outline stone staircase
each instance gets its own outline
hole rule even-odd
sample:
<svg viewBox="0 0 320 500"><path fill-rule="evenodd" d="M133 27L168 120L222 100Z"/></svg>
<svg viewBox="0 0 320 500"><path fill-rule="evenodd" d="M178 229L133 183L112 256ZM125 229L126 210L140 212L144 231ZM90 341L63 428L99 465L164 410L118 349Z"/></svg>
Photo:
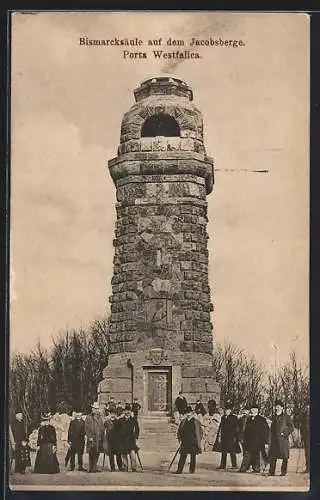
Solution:
<svg viewBox="0 0 320 500"><path fill-rule="evenodd" d="M137 445L144 451L159 451L172 452L176 451L179 445L178 441L176 437L177 431L177 425L170 422L168 418L162 417L143 417L141 416L139 420L140 436Z"/></svg>

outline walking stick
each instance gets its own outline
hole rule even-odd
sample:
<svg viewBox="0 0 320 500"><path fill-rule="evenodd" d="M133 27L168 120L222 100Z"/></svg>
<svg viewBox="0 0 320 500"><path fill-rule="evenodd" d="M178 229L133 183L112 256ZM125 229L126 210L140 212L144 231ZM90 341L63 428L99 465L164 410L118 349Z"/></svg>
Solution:
<svg viewBox="0 0 320 500"><path fill-rule="evenodd" d="M169 466L168 471L169 472L176 458L178 453L179 453L181 446L180 444L179 447L176 452Z"/></svg>
<svg viewBox="0 0 320 500"><path fill-rule="evenodd" d="M105 461L106 453L104 453L103 456L103 464L102 465L104 469Z"/></svg>
<svg viewBox="0 0 320 500"><path fill-rule="evenodd" d="M263 458L264 464L262 470L262 475L264 475L267 467L268 465L268 461L264 459Z"/></svg>
<svg viewBox="0 0 320 500"><path fill-rule="evenodd" d="M297 462L296 469L296 475L298 472L299 467L300 463L300 460L301 448L299 447Z"/></svg>
<svg viewBox="0 0 320 500"><path fill-rule="evenodd" d="M143 467L140 459L139 452L136 450L135 452L138 459L138 461L142 471L143 471Z"/></svg>
<svg viewBox="0 0 320 500"><path fill-rule="evenodd" d="M266 475L265 474L266 469L269 464L269 460L268 455L265 450L265 446L263 449L264 451L261 450L260 455L261 459L262 459L263 463L262 472L261 470L262 475Z"/></svg>

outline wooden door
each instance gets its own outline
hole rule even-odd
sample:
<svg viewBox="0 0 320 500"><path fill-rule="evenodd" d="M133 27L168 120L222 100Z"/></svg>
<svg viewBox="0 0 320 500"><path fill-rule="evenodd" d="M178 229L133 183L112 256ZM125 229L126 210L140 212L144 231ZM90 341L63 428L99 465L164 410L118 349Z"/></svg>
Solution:
<svg viewBox="0 0 320 500"><path fill-rule="evenodd" d="M148 373L148 411L161 411L166 412L168 408L168 372L152 372L152 371Z"/></svg>

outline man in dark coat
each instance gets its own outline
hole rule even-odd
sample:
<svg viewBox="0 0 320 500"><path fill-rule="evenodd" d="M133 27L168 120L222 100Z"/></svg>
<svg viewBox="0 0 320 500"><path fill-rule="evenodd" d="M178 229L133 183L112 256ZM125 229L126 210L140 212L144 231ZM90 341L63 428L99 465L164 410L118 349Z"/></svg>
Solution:
<svg viewBox="0 0 320 500"><path fill-rule="evenodd" d="M108 414L111 414L111 412L115 412L116 410L116 403L114 397L110 397L110 398L107 404L106 408L108 412Z"/></svg>
<svg viewBox="0 0 320 500"><path fill-rule="evenodd" d="M105 454L107 454L109 458L110 469L112 472L115 471L115 456L119 471L123 471L123 467L122 460L120 450L120 429L119 420L116 415L116 411L114 406L114 409L110 411L110 415L105 422L105 435L104 448Z"/></svg>
<svg viewBox="0 0 320 500"><path fill-rule="evenodd" d="M15 416L13 420L11 428L13 435L15 446L14 445L15 468L15 472L18 473L25 474L26 467L31 465L30 456L30 450L28 442L28 437L25 430L25 425L23 421L23 415L21 411L18 411Z"/></svg>
<svg viewBox="0 0 320 500"><path fill-rule="evenodd" d="M65 467L66 469L70 460L71 454L71 449L69 445L67 451L67 452L65 456ZM73 410L72 415L72 420L76 419L75 418L76 411L75 413Z"/></svg>
<svg viewBox="0 0 320 500"><path fill-rule="evenodd" d="M305 457L305 461L306 465L304 473L309 473L310 471L310 453L309 432L309 402L306 406L304 413L303 411L300 427L301 436L304 447Z"/></svg>
<svg viewBox="0 0 320 500"><path fill-rule="evenodd" d="M117 417L121 417L119 416L123 415L124 409L124 405L120 402L122 401L118 401L118 403L116 405L116 413Z"/></svg>
<svg viewBox="0 0 320 500"><path fill-rule="evenodd" d="M259 407L255 402L251 406L250 414L247 418L243 435L243 460L239 472L246 472L252 464L253 471L259 473L260 471L260 453L265 452L265 446L268 442L269 432L269 428L266 419L259 414Z"/></svg>
<svg viewBox="0 0 320 500"><path fill-rule="evenodd" d="M273 417L271 425L271 430L269 436L269 460L270 466L269 473L270 477L275 475L276 465L277 459L282 459L281 471L281 475L285 476L287 472L288 461L289 457L289 436L294 430L293 424L290 417L284 413L284 404L279 400L275 400L275 414Z"/></svg>
<svg viewBox="0 0 320 500"><path fill-rule="evenodd" d="M186 399L182 391L180 391L175 401L175 407L179 414L181 415L185 415L186 413L187 408L188 404Z"/></svg>
<svg viewBox="0 0 320 500"><path fill-rule="evenodd" d="M128 456L130 459L132 473L137 471L136 464L136 458L135 454L139 449L136 442L139 436L139 427L138 422L132 415L131 406L128 404L126 404L123 416L119 418L119 433L120 439L119 448L122 458L123 466L124 470L129 471L129 463Z"/></svg>
<svg viewBox="0 0 320 500"><path fill-rule="evenodd" d="M239 443L239 426L238 417L232 413L232 406L228 402L225 406L224 414L221 419L216 441L220 438L221 444L221 460L220 465L217 469L226 469L227 457L228 452L231 458L232 469L237 469L237 463L236 454L242 452ZM215 444L214 446L214 452L215 450Z"/></svg>
<svg viewBox="0 0 320 500"><path fill-rule="evenodd" d="M138 414L141 408L141 406L138 400L139 399L135 397L132 406L132 413L133 411L134 418L138 419Z"/></svg>
<svg viewBox="0 0 320 500"><path fill-rule="evenodd" d="M94 402L92 406L92 413L87 416L85 422L85 432L87 436L87 450L89 457L89 472L93 473L98 471L97 466L98 461L100 452L103 452L104 430L104 424L100 412L100 407L98 402Z"/></svg>
<svg viewBox="0 0 320 500"><path fill-rule="evenodd" d="M198 400L196 402L195 407L195 411L196 415L200 415L204 416L207 413L203 403L202 401L202 397L200 396Z"/></svg>
<svg viewBox="0 0 320 500"><path fill-rule="evenodd" d="M191 406L187 406L186 411L187 412L186 416L180 423L177 433L177 437L180 443L180 457L177 469L176 474L181 474L183 470L186 460L188 454L190 454L190 465L189 472L194 474L196 466L196 455L201 453L201 442L203 435L201 423L194 416Z"/></svg>
<svg viewBox="0 0 320 500"><path fill-rule="evenodd" d="M250 408L247 406L245 406L241 411L239 418L239 440L242 446L243 446L244 436L244 434L246 423L250 414Z"/></svg>
<svg viewBox="0 0 320 500"><path fill-rule="evenodd" d="M209 399L207 404L208 408L208 410L209 416L213 416L216 413L217 409L216 401L213 399Z"/></svg>
<svg viewBox="0 0 320 500"><path fill-rule="evenodd" d="M68 441L70 452L70 470L74 472L75 466L75 455L77 455L78 463L78 471L84 471L83 464L83 457L85 442L85 423L82 418L82 413L75 413L75 418L71 421L69 425L68 436Z"/></svg>

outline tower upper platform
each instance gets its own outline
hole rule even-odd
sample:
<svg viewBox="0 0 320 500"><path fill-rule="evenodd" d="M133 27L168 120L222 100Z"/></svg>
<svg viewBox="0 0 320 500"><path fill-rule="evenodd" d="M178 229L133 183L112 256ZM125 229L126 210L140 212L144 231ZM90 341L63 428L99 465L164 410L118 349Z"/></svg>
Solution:
<svg viewBox="0 0 320 500"><path fill-rule="evenodd" d="M193 104L193 91L183 80L170 76L160 76L145 80L134 90L135 102L129 110L124 114L121 125L120 142L118 149L118 156L109 161L109 169L114 182L128 175L147 174L175 174L184 173L193 174L205 178L207 194L212 191L213 183L213 159L207 156L203 140L203 120L201 111Z"/></svg>
<svg viewBox="0 0 320 500"><path fill-rule="evenodd" d="M134 95L137 102L148 97L152 95L170 95L180 97L185 97L192 102L193 98L193 93L191 88L182 80L175 77L169 76L160 76L158 77L150 78L142 82L138 88L134 90Z"/></svg>

